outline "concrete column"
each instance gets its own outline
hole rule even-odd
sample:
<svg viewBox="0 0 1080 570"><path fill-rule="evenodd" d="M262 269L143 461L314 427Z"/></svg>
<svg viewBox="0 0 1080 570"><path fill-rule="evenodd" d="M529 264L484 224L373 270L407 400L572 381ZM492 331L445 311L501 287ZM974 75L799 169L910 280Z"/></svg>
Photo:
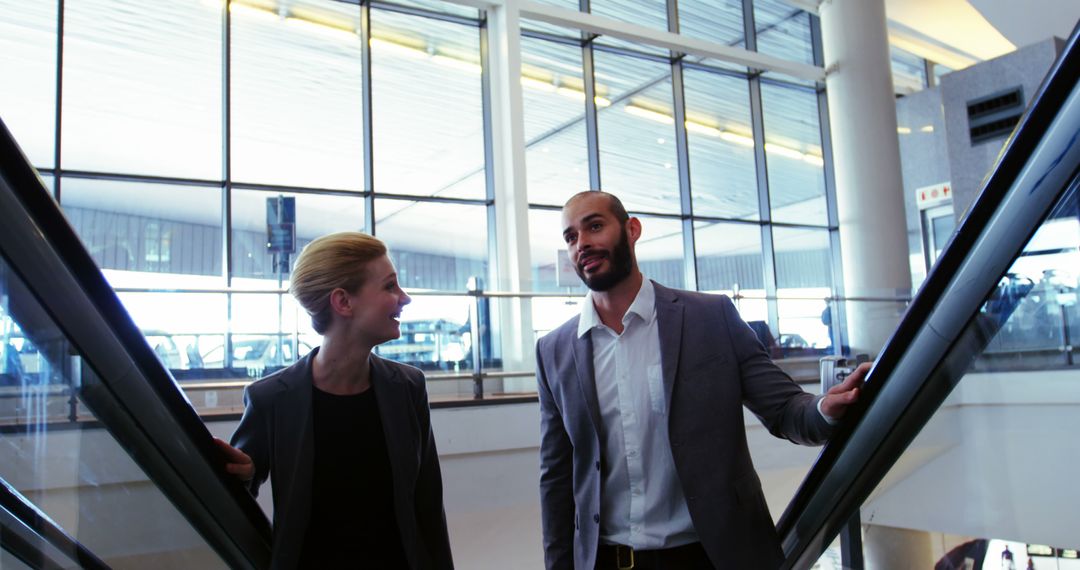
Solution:
<svg viewBox="0 0 1080 570"><path fill-rule="evenodd" d="M530 261L525 149L521 76L521 50L520 13L516 2L507 2L488 9L489 66L491 93L491 121L493 169L495 185L496 228L499 276L498 281L486 284L485 289L518 292L530 290ZM501 334L504 369L509 371L532 370L535 362L534 341L531 320L531 302L526 299L500 299L491 301ZM529 378L522 380L507 379L503 384L505 391L535 390L535 382Z"/></svg>
<svg viewBox="0 0 1080 570"><path fill-rule="evenodd" d="M911 284L907 255L902 182L894 98L883 0L826 0L819 8L835 171L837 206L845 296L882 298L908 294ZM849 344L854 351L877 354L894 329L903 310L903 304L884 302L848 302L847 307Z"/></svg>

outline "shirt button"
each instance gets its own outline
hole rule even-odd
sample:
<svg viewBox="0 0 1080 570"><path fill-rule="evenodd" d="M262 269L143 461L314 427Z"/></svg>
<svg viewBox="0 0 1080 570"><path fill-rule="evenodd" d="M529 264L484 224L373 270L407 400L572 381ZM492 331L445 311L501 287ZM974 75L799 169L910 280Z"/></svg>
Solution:
<svg viewBox="0 0 1080 570"><path fill-rule="evenodd" d="M599 523L600 522L600 518L598 514L594 514L594 515L593 519L595 523Z"/></svg>

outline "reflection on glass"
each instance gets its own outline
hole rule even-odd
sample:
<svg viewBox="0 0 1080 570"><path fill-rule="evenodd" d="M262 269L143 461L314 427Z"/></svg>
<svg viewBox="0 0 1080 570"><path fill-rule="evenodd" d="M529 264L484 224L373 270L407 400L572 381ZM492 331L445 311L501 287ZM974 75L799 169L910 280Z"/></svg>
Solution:
<svg viewBox="0 0 1080 570"><path fill-rule="evenodd" d="M222 285L221 189L148 183L64 178L63 182L62 205L67 218L100 268L106 271L113 286L174 288L195 286L218 287Z"/></svg>
<svg viewBox="0 0 1080 570"><path fill-rule="evenodd" d="M678 4L679 24L679 33L686 36L717 42L729 46L744 47L745 39L742 2L729 0L722 2L703 0L680 0Z"/></svg>
<svg viewBox="0 0 1080 570"><path fill-rule="evenodd" d="M641 271L645 276L667 287L685 289L685 260L681 221L661 218L645 217L641 216L642 233L635 246L636 257Z"/></svg>
<svg viewBox="0 0 1080 570"><path fill-rule="evenodd" d="M408 364L425 370L451 372L471 371L472 367L472 328L471 315L473 298L461 296L443 296L413 295L411 303L404 308L400 320L401 337L376 347L376 353L383 357ZM489 327L481 327L481 347L487 349L485 354L490 355L490 340L484 340L484 334L489 331ZM481 323L488 323L487 313L480 315ZM489 300L481 299L481 304L486 307Z"/></svg>
<svg viewBox="0 0 1080 570"><path fill-rule="evenodd" d="M70 535L114 568L226 568L225 564L132 459L108 431L92 423L105 408L119 407L81 359L78 348L73 346L4 261L0 262L0 379L5 397L0 398L0 454L0 477Z"/></svg>
<svg viewBox="0 0 1080 570"><path fill-rule="evenodd" d="M591 0L590 5L591 14L628 22L661 30L667 30L667 5L665 0Z"/></svg>
<svg viewBox="0 0 1080 570"><path fill-rule="evenodd" d="M1076 346L1080 337L1080 309L1077 302L1077 294L1080 289L1080 254L1077 249L1080 244L1080 224L1075 213L1066 212L1043 224L1036 232L1022 254L1013 264L999 286L998 298L989 302L983 312L1000 313L1007 307L1012 311L975 364L975 371L1022 370L1075 366L1078 362Z"/></svg>
<svg viewBox="0 0 1080 570"><path fill-rule="evenodd" d="M926 87L926 67L922 58L901 49L890 46L891 64L895 93L906 94L922 90Z"/></svg>
<svg viewBox="0 0 1080 570"><path fill-rule="evenodd" d="M680 212L678 173L672 101L671 68L665 64L597 51L594 57L598 96L603 88L612 104L598 109L598 122L602 190L618 195L629 211L671 213Z"/></svg>
<svg viewBox="0 0 1080 570"><path fill-rule="evenodd" d="M445 1L437 0L392 0L393 4L419 8L427 10L469 18L477 19L479 16L478 10L474 8Z"/></svg>
<svg viewBox="0 0 1080 570"><path fill-rule="evenodd" d="M6 78L0 93L0 116L32 164L38 167L49 168L53 166L54 156L56 80L56 46L57 2L28 2L16 0L0 0L0 72L0 77Z"/></svg>
<svg viewBox="0 0 1080 570"><path fill-rule="evenodd" d="M364 187L361 45L357 32L360 10L356 5L327 0L308 0L288 3L288 7L269 11L234 2L231 14L232 177L236 181L291 186L360 190Z"/></svg>
<svg viewBox="0 0 1080 570"><path fill-rule="evenodd" d="M779 343L786 356L825 354L832 345L830 330L831 317L826 300L831 294L831 269L829 235L828 230L795 229L773 227L779 322Z"/></svg>
<svg viewBox="0 0 1080 570"><path fill-rule="evenodd" d="M143 2L134 0L94 1L65 3L65 36L63 114L63 168L72 169L209 179L221 178L222 11L219 3L181 2Z"/></svg>
<svg viewBox="0 0 1080 570"><path fill-rule="evenodd" d="M698 221L694 225L697 256L697 275L700 290L731 295L737 292L749 296L763 297L765 293L761 238L761 231L758 225L721 223Z"/></svg>
<svg viewBox="0 0 1080 570"><path fill-rule="evenodd" d="M567 247L562 237L562 219L560 211L530 209L529 214L529 237L531 268L531 292L565 292L572 294L583 295L587 290L575 272L567 256Z"/></svg>
<svg viewBox="0 0 1080 570"><path fill-rule="evenodd" d="M486 279L489 274L489 259L487 247L487 208L483 206L440 203L431 203L384 199L375 202L375 235L386 243L397 269L400 284L405 288L439 291L465 291L470 277Z"/></svg>
<svg viewBox="0 0 1080 570"><path fill-rule="evenodd" d="M1075 435L1080 426L1077 415L1076 358L1068 350L1075 318L1080 262L1080 221L1075 188L1036 232L990 294L946 357L946 363L933 373L950 381L947 397L861 507L862 518L889 527L925 529L929 541L942 541L947 552L967 553L985 568L1024 567L1030 557L1036 568L1079 567L1076 557L1075 506L1080 500L1075 481ZM982 544L964 544L968 539L950 535L979 538ZM1016 566L1006 564L1009 555Z"/></svg>
<svg viewBox="0 0 1080 570"><path fill-rule="evenodd" d="M174 372L214 367L207 363L209 353L223 341L227 317L226 296L220 293L120 292L118 295L125 308L146 338L147 342L165 366ZM124 287L116 284L117 280L107 273L115 287ZM158 283L157 287L166 288L166 284ZM190 375L178 375L185 378Z"/></svg>
<svg viewBox="0 0 1080 570"><path fill-rule="evenodd" d="M529 202L561 206L572 194L588 189L589 182L587 144L585 129L585 99L581 63L582 53L580 48L522 37L522 85L527 166L526 171Z"/></svg>
<svg viewBox="0 0 1080 570"><path fill-rule="evenodd" d="M684 74L684 84L693 207L695 215L755 220L759 218L758 196L748 84L746 80L687 68Z"/></svg>
<svg viewBox="0 0 1080 570"><path fill-rule="evenodd" d="M364 231L364 202L360 196L323 195L319 194L298 194L234 189L232 203L232 270L234 286L248 288L269 288L286 287L289 280L289 271L297 255L307 243L320 236L341 231ZM295 252L272 252L268 247L267 222L268 210L281 197L295 199Z"/></svg>
<svg viewBox="0 0 1080 570"><path fill-rule="evenodd" d="M827 221L823 159L817 97L813 91L762 83L762 100L766 142L765 146L773 221L782 222L825 225Z"/></svg>
<svg viewBox="0 0 1080 570"><path fill-rule="evenodd" d="M484 186L476 183L462 184L466 179L481 180L485 169L479 30L475 27L372 9L372 69L374 180L376 193L383 193L480 199L485 197Z"/></svg>
<svg viewBox="0 0 1080 570"><path fill-rule="evenodd" d="M813 59L809 15L784 0L754 0L754 11L757 47L758 52L778 57L785 60L806 63L813 63Z"/></svg>

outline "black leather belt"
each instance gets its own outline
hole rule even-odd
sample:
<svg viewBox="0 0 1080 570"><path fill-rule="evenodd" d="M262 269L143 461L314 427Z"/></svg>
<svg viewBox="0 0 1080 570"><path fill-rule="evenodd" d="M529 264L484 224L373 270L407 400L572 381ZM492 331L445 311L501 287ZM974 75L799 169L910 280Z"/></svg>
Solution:
<svg viewBox="0 0 1080 570"><path fill-rule="evenodd" d="M621 545L600 544L598 549L595 569L600 570L638 570L661 569L696 570L713 568L700 542L665 549L645 550L636 550L629 546Z"/></svg>

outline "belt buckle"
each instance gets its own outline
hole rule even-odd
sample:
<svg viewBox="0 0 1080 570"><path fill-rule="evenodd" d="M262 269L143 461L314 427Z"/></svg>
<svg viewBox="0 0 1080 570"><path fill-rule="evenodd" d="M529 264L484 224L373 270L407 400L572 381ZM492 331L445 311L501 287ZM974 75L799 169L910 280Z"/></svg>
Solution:
<svg viewBox="0 0 1080 570"><path fill-rule="evenodd" d="M618 570L631 570L635 567L634 550L632 547L623 545L616 545L615 549L616 559L616 563Z"/></svg>

